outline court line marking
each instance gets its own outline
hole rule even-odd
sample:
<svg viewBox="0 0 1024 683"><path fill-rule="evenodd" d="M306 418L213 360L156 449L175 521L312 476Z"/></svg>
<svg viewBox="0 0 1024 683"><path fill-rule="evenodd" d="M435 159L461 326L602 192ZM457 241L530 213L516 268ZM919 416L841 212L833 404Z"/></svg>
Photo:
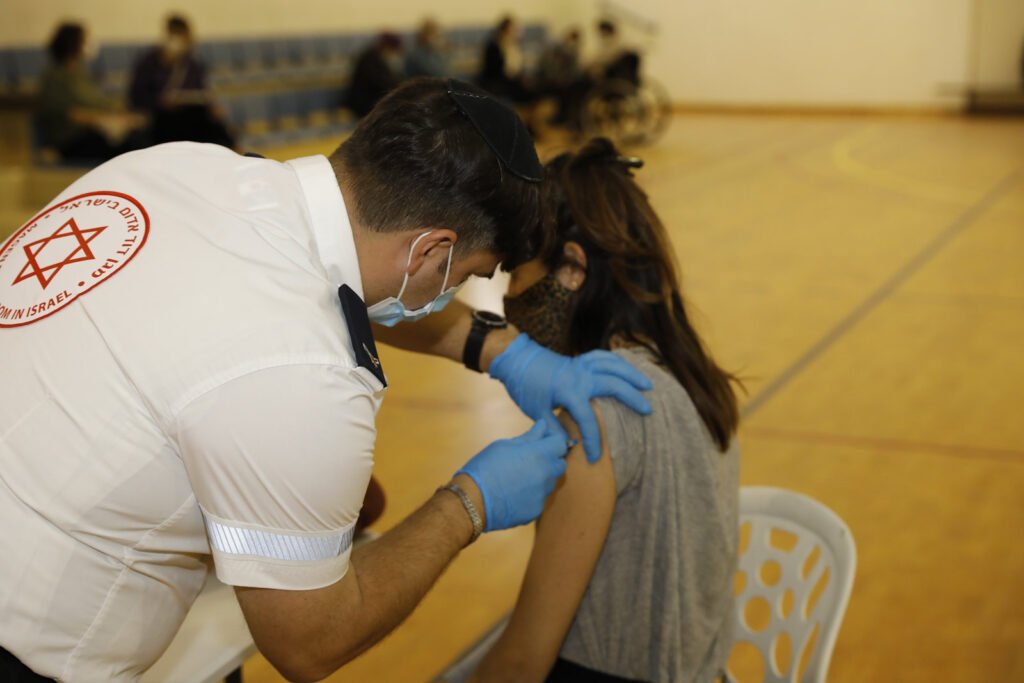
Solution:
<svg viewBox="0 0 1024 683"><path fill-rule="evenodd" d="M905 452L913 451L972 460L985 459L985 460L1024 465L1024 451L1020 450L935 443L887 437L879 437L859 435L851 435L783 428L763 427L750 427L743 430L743 435L752 437L804 443L836 444L846 446Z"/></svg>
<svg viewBox="0 0 1024 683"><path fill-rule="evenodd" d="M897 192L902 195L931 201L942 204L969 202L971 198L969 193L956 186L946 185L919 180L882 168L873 167L859 160L856 155L856 150L876 141L881 128L878 123L857 131L850 136L834 144L831 150L831 158L835 168L845 175L869 186Z"/></svg>
<svg viewBox="0 0 1024 683"><path fill-rule="evenodd" d="M912 276L935 257L946 245L970 226L1012 187L1024 177L1024 165L1007 175L980 199L969 207L888 278L866 299L848 314L794 362L741 407L741 418L748 419L872 312Z"/></svg>
<svg viewBox="0 0 1024 683"><path fill-rule="evenodd" d="M687 145L680 143L682 153L674 161L652 163L652 173L638 176L644 191L652 191L667 185L675 185L687 181L717 185L730 177L758 171L763 166L777 163L780 157L796 157L821 146L837 144L849 134L846 129L837 131L834 126L820 130L797 129L786 133L779 139L777 131L769 131L764 134L770 140L752 139L738 143L709 162L698 164L694 157L685 153Z"/></svg>

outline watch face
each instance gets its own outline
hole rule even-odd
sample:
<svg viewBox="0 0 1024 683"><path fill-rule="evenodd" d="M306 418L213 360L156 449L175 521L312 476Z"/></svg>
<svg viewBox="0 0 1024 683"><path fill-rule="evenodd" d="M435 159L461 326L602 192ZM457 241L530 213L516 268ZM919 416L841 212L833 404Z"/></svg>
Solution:
<svg viewBox="0 0 1024 683"><path fill-rule="evenodd" d="M507 327L507 322L504 317L493 312L477 310L473 312L473 317L488 327L499 328Z"/></svg>

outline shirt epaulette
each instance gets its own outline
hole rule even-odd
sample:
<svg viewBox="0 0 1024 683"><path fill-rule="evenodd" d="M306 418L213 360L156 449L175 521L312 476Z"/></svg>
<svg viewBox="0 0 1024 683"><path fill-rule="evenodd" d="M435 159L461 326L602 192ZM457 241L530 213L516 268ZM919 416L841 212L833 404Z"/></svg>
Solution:
<svg viewBox="0 0 1024 683"><path fill-rule="evenodd" d="M387 382L375 344L365 302L346 284L339 287L338 294L349 331L352 345L358 365L367 369L387 387Z"/></svg>

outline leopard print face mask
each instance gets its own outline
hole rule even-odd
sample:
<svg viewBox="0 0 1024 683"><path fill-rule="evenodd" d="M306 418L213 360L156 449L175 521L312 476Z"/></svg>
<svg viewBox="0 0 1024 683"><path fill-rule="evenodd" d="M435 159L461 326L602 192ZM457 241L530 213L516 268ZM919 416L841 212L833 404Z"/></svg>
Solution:
<svg viewBox="0 0 1024 683"><path fill-rule="evenodd" d="M538 343L560 354L568 355L568 334L570 322L569 316L576 292L565 287L560 283L552 272L515 297L504 297L504 307L507 320Z"/></svg>

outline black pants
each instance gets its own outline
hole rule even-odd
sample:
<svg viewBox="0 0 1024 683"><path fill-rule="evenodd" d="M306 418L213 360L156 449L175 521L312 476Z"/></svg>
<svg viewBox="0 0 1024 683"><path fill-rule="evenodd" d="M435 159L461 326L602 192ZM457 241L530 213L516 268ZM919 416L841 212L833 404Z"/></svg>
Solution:
<svg viewBox="0 0 1024 683"><path fill-rule="evenodd" d="M590 669L562 658L558 658L555 663L547 678L545 683L642 683L642 682L624 678Z"/></svg>
<svg viewBox="0 0 1024 683"><path fill-rule="evenodd" d="M52 679L46 678L37 674L26 666L12 654L0 646L0 680L4 683L53 683Z"/></svg>
<svg viewBox="0 0 1024 683"><path fill-rule="evenodd" d="M155 144L178 141L191 141L217 144L230 148L234 147L235 141L231 133L223 123L215 118L207 105L187 105L170 109L158 110L153 114L152 135Z"/></svg>
<svg viewBox="0 0 1024 683"><path fill-rule="evenodd" d="M140 129L133 131L118 145L111 144L105 136L95 129L83 128L77 134L58 146L58 151L62 159L70 161L90 162L99 164L123 153L147 147L153 143L148 130Z"/></svg>
<svg viewBox="0 0 1024 683"><path fill-rule="evenodd" d="M642 683L644 682L624 678L590 669L565 659L558 658L544 683ZM728 683L723 673L717 680L721 683Z"/></svg>

